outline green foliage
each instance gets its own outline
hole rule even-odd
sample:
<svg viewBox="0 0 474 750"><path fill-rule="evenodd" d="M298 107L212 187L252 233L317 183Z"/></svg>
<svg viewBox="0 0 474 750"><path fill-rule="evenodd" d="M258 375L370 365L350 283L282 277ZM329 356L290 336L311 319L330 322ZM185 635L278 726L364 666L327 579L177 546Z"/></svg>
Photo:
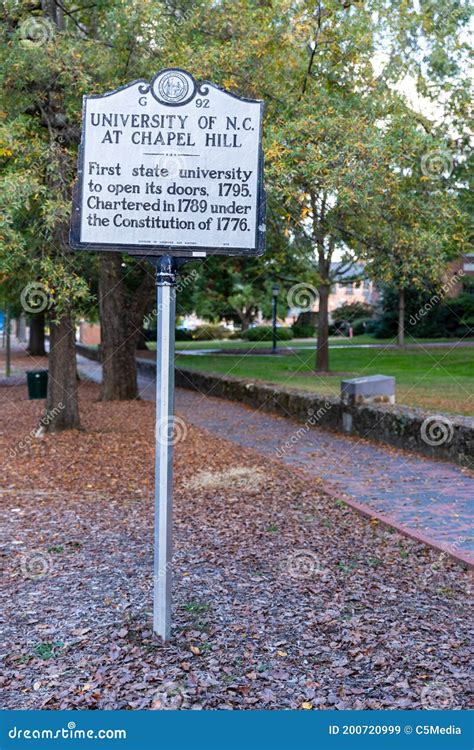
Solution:
<svg viewBox="0 0 474 750"><path fill-rule="evenodd" d="M139 77L149 78L161 67L178 65L227 87L240 95L261 98L266 101L265 144L268 202L268 252L263 258L250 260L207 258L191 291L178 296L180 311L194 310L214 322L224 317L249 326L260 312L269 316L273 281L282 284L278 314L285 315L285 293L297 280L317 284L332 282L331 258L336 251L351 261L357 256L365 257L374 276L389 283L421 288L436 277L447 256L465 246L468 230L466 215L469 204L467 144L470 91L465 69L467 46L463 30L469 22L469 0L405 0L375 0L343 3L339 0L261 3L244 0L182 0L178 3L104 0L76 5L71 2L32 4L26 0L5 0L0 6L0 282L12 300L17 300L23 284L37 279L51 290L57 310L66 304L82 311L94 305L96 261L91 254L71 254L67 246L67 225L76 164L82 95L107 91ZM400 86L408 78L425 101L436 103L436 123L409 106ZM438 150L447 155L445 172L432 178L422 170L422 158Z"/></svg>
<svg viewBox="0 0 474 750"><path fill-rule="evenodd" d="M333 317L335 321L343 321L352 322L357 319L373 317L373 307L367 303L361 302L353 302L351 303L346 303L341 305L333 311Z"/></svg>
<svg viewBox="0 0 474 750"><path fill-rule="evenodd" d="M43 660L48 660L55 657L64 645L64 643L59 641L53 642L44 642L36 644L33 649L34 654L38 657Z"/></svg>
<svg viewBox="0 0 474 750"><path fill-rule="evenodd" d="M316 330L315 326L303 323L296 322L292 326L293 336L296 338L316 338Z"/></svg>
<svg viewBox="0 0 474 750"><path fill-rule="evenodd" d="M441 293L435 289L422 292L412 288L407 295L405 331L411 337L436 338L463 337L474 337L474 295L465 292L454 298L443 297ZM395 291L389 289L384 292L383 312L379 317L368 326L367 331L377 338L388 338L396 336L398 321L398 298Z"/></svg>
<svg viewBox="0 0 474 750"><path fill-rule="evenodd" d="M229 330L224 327L219 325L205 324L206 325L199 326L191 331L192 340L199 341L209 341L229 338Z"/></svg>
<svg viewBox="0 0 474 750"><path fill-rule="evenodd" d="M272 341L273 335L273 330L271 326L256 326L245 331L242 335L245 338L250 341ZM287 341L293 339L293 332L291 328L284 328L279 326L276 330L278 341Z"/></svg>
<svg viewBox="0 0 474 750"><path fill-rule="evenodd" d="M192 340L192 332L185 329L180 328L175 330L175 340L178 341L188 341Z"/></svg>
<svg viewBox="0 0 474 750"><path fill-rule="evenodd" d="M356 336L362 335L366 333L368 327L372 320L371 316L364 318L359 318L353 321L351 325L353 335Z"/></svg>

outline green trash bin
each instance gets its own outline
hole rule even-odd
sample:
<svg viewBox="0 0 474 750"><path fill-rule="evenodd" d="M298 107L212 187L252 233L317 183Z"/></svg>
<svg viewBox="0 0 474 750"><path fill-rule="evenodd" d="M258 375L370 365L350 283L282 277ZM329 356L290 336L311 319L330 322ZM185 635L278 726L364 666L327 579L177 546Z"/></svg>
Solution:
<svg viewBox="0 0 474 750"><path fill-rule="evenodd" d="M28 390L28 396L30 400L35 399L45 399L47 395L48 374L48 370L40 370L36 371L26 371Z"/></svg>

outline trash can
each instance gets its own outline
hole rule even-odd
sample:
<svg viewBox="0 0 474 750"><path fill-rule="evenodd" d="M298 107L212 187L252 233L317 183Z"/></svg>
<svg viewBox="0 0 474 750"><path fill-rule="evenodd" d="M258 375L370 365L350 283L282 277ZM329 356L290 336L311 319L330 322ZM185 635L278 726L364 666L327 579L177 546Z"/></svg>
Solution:
<svg viewBox="0 0 474 750"><path fill-rule="evenodd" d="M45 399L47 395L48 370L40 370L36 371L26 371L28 390L28 396L30 400L35 399Z"/></svg>

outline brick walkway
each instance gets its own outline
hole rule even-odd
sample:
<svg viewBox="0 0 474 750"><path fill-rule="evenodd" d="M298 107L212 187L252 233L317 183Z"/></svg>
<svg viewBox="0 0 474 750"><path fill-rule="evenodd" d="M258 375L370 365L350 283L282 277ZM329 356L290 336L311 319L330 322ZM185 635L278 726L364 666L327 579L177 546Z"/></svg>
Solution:
<svg viewBox="0 0 474 750"><path fill-rule="evenodd" d="M244 445L285 464L292 469L322 480L327 488L357 507L361 511L385 520L403 531L467 562L474 564L474 531L472 526L474 491L473 474L468 470L446 462L434 460L357 438L327 432L317 428L305 430L303 425L291 419L256 410L239 403L211 397L183 389L176 389L176 412L192 424L205 428L239 445ZM100 366L78 356L80 370L93 379L100 379ZM153 380L140 376L139 383L142 398L154 399ZM284 448L291 441L290 448Z"/></svg>

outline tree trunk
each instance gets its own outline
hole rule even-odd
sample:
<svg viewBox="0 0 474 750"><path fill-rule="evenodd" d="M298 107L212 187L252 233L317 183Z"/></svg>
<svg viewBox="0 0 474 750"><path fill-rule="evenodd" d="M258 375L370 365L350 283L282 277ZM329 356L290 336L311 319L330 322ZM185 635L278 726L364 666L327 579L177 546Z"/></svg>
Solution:
<svg viewBox="0 0 474 750"><path fill-rule="evenodd" d="M31 356L46 356L45 345L45 335L44 331L45 323L45 317L44 312L39 312L32 315L30 319L29 340L27 350Z"/></svg>
<svg viewBox="0 0 474 750"><path fill-rule="evenodd" d="M135 354L138 332L132 325L129 316L122 278L121 257L119 253L103 252L100 259L99 294L101 333L101 358L103 371L102 376L101 399L105 401L114 400L131 400L138 398L136 362Z"/></svg>
<svg viewBox="0 0 474 750"><path fill-rule="evenodd" d="M21 313L16 320L16 337L19 342L24 343L26 340L26 327L25 316Z"/></svg>
<svg viewBox="0 0 474 750"><path fill-rule="evenodd" d="M399 288L398 311L398 331L397 342L398 346L403 347L405 343L405 291L403 288Z"/></svg>
<svg viewBox="0 0 474 750"><path fill-rule="evenodd" d="M139 350L148 350L148 348L146 344L147 342L142 328L141 327L139 331L137 334L136 349Z"/></svg>
<svg viewBox="0 0 474 750"><path fill-rule="evenodd" d="M11 374L11 325L10 314L8 310L5 313L5 321L4 323L6 335L5 346L6 351L5 374L6 377L9 378Z"/></svg>
<svg viewBox="0 0 474 750"><path fill-rule="evenodd" d="M316 361L316 371L326 372L329 371L329 365L328 318L328 302L330 286L325 284L321 284L318 289L319 295L318 331Z"/></svg>
<svg viewBox="0 0 474 750"><path fill-rule="evenodd" d="M51 321L50 332L50 349L48 387L46 405L46 413L41 422L47 432L58 432L69 429L80 429L80 423L77 394L77 376L75 350L75 335L74 322L70 311L65 311L60 317Z"/></svg>
<svg viewBox="0 0 474 750"><path fill-rule="evenodd" d="M236 310L241 325L241 329L242 333L247 331L254 318L254 312L251 308L251 310Z"/></svg>

